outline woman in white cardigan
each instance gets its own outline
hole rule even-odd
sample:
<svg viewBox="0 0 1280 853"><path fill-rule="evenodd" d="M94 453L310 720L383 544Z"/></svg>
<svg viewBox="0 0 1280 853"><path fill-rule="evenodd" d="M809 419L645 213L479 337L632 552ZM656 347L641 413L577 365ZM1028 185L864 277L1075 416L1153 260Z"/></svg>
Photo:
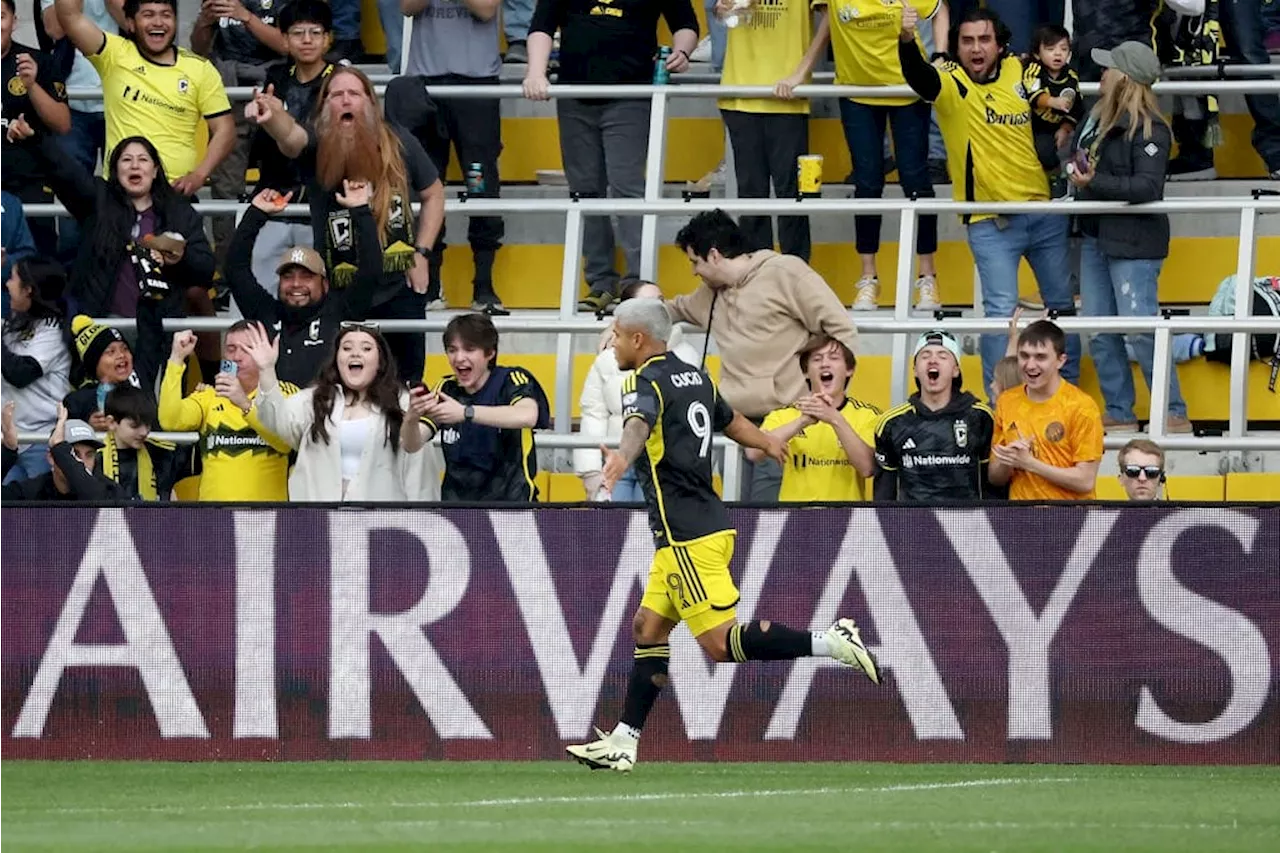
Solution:
<svg viewBox="0 0 1280 853"><path fill-rule="evenodd" d="M343 323L336 341L334 355L311 387L287 398L282 394L274 368L279 352L279 336L269 343L265 328L256 323L247 348L259 367L260 379L254 406L260 422L299 452L289 480L289 496L291 501L334 502L430 501L439 500L439 468L428 445L428 429L420 420L429 400L424 388L415 388L412 394L399 382L393 357L375 323Z"/></svg>
<svg viewBox="0 0 1280 853"><path fill-rule="evenodd" d="M604 444L616 444L622 433L621 385L627 373L619 368L612 344L613 332L611 327L602 334L598 347L598 354L587 376L580 398L580 434L598 438ZM579 449L574 451L574 470L583 480L588 501L604 498L599 493L602 481L602 455L597 449ZM625 473L607 499L618 502L643 502L644 498L633 469ZM698 354L685 340L679 327L673 326L667 348L682 360L694 366L700 366ZM633 298L663 298L659 287L649 282L638 282L623 290L621 301Z"/></svg>

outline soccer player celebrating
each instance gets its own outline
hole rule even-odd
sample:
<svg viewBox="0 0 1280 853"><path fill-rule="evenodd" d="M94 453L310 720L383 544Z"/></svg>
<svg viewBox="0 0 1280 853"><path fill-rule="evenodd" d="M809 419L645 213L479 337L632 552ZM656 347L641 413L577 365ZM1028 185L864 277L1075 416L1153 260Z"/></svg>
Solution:
<svg viewBox="0 0 1280 853"><path fill-rule="evenodd" d="M711 449L713 431L721 431L743 446L759 449L783 463L787 449L782 439L762 432L723 400L706 374L666 352L672 322L660 300L632 298L615 310L615 350L620 368L634 371L623 384L623 433L618 451L605 448L604 487L611 489L635 461L647 505L656 551L640 607L633 621L635 656L620 722L610 734L597 730L597 741L568 747L568 754L590 768L629 772L637 761L638 737L668 675L670 632L683 620L704 650L716 661L787 660L811 656L830 657L862 671L878 685L879 671L853 619L840 619L825 632L805 633L768 620L739 624L734 611L740 595L728 571L736 533L712 486Z"/></svg>

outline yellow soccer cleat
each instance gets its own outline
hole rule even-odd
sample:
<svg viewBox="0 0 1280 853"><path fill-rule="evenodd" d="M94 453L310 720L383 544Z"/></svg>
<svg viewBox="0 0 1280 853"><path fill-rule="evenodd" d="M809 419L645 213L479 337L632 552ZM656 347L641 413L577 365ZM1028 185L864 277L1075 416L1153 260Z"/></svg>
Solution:
<svg viewBox="0 0 1280 853"><path fill-rule="evenodd" d="M637 744L633 742L628 743L619 738L595 728L598 739L586 744L570 746L566 748L566 752L577 761L593 770L605 769L625 773L630 772L636 762L637 754Z"/></svg>
<svg viewBox="0 0 1280 853"><path fill-rule="evenodd" d="M844 617L831 626L826 633L826 638L832 658L840 662L861 670L875 684L880 685L880 675L878 666L874 657L867 648L860 636L860 631L853 619Z"/></svg>

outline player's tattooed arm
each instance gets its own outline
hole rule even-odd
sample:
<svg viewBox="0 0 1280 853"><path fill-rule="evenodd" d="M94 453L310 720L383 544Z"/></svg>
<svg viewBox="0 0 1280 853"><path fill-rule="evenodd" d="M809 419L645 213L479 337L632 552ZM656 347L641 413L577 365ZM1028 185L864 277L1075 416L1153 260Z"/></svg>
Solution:
<svg viewBox="0 0 1280 853"><path fill-rule="evenodd" d="M628 419L624 427L618 452L628 468L638 459L650 434L651 430L647 422L641 417L633 417Z"/></svg>
<svg viewBox="0 0 1280 853"><path fill-rule="evenodd" d="M644 418L639 416L632 416L625 421L619 449L615 451L601 444L604 462L602 473L603 487L610 492L624 474L637 459L646 442L651 430Z"/></svg>

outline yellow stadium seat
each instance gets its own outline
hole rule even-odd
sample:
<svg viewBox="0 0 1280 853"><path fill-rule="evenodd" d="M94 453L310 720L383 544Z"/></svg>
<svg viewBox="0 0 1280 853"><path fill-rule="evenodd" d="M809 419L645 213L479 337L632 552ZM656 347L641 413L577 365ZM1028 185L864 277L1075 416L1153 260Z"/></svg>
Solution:
<svg viewBox="0 0 1280 853"><path fill-rule="evenodd" d="M1228 473L1225 479L1225 496L1227 501L1260 502L1273 502L1280 501L1280 473Z"/></svg>
<svg viewBox="0 0 1280 853"><path fill-rule="evenodd" d="M548 477L549 485L549 492L545 499L546 502L557 503L573 503L586 501L587 497L583 483L580 477L573 473L549 473Z"/></svg>
<svg viewBox="0 0 1280 853"><path fill-rule="evenodd" d="M1127 497L1122 485L1115 475L1100 475L1097 479L1095 488L1097 500L1105 501L1126 501Z"/></svg>
<svg viewBox="0 0 1280 853"><path fill-rule="evenodd" d="M1226 487L1225 478L1221 475L1187 475L1185 476L1169 476L1165 485L1164 494L1166 499L1182 501L1224 501Z"/></svg>

